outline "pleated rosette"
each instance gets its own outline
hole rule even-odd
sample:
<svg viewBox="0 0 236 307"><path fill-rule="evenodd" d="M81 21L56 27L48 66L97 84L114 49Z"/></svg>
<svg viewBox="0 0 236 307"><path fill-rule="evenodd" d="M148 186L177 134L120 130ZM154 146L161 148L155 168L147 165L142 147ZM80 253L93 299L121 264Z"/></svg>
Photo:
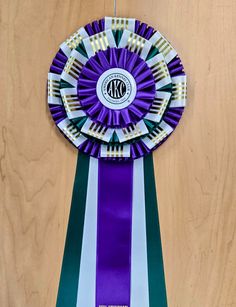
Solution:
<svg viewBox="0 0 236 307"><path fill-rule="evenodd" d="M177 53L165 37L148 25L132 18L120 18L106 17L79 29L61 45L50 67L48 78L48 104L53 119L63 135L78 149L79 153L70 214L59 286L56 307L168 307L167 301L155 185L154 167L151 153L170 136L178 124L186 104L186 77L182 63Z"/></svg>
<svg viewBox="0 0 236 307"><path fill-rule="evenodd" d="M61 45L52 63L48 77L48 103L53 119L60 130L80 151L97 158L104 158L135 159L143 156L154 150L167 139L176 127L182 115L186 102L186 77L181 61L176 52L164 36L146 24L134 19L104 17L105 18L87 25L77 31Z"/></svg>

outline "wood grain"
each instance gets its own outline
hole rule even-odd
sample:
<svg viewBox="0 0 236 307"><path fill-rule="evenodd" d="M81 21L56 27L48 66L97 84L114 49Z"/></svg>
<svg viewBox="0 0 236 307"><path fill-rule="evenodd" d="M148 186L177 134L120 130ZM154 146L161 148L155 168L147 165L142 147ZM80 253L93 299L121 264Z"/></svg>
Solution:
<svg viewBox="0 0 236 307"><path fill-rule="evenodd" d="M117 14L121 16L136 17L158 28L174 45L183 59L189 79L188 98L189 104L180 125L172 137L155 153L156 175L169 305L171 307L236 307L236 301L236 150L236 110L235 95L236 73L236 2L232 0L155 0L117 0ZM1 7L0 16L0 60L1 112L1 149L0 163L1 185L0 230L0 307L54 307L55 303L76 162L76 151L57 131L51 119L46 105L45 90L48 66L60 43L80 26L99 17L113 14L113 0L66 0L62 1L12 0L0 0Z"/></svg>

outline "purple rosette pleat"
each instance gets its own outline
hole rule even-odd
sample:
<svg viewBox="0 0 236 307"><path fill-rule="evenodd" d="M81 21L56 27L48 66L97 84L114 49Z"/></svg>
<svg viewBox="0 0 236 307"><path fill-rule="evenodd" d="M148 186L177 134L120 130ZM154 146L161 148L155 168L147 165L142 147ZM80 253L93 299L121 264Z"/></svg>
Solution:
<svg viewBox="0 0 236 307"><path fill-rule="evenodd" d="M98 100L97 95L92 95L94 96L89 96L86 98L80 101L83 101L83 107L85 108L91 106L91 108L94 104L94 103L98 102Z"/></svg>
<svg viewBox="0 0 236 307"><path fill-rule="evenodd" d="M168 66L168 69L171 77L179 76L181 75L185 75L184 68L179 57L177 55L173 60L169 62L167 66Z"/></svg>
<svg viewBox="0 0 236 307"><path fill-rule="evenodd" d="M50 66L50 72L52 73L59 74L59 76L62 72L63 70L64 69L53 64Z"/></svg>
<svg viewBox="0 0 236 307"><path fill-rule="evenodd" d="M82 96L87 95L96 95L96 88L84 88L86 89L82 89L81 88L80 93Z"/></svg>
<svg viewBox="0 0 236 307"><path fill-rule="evenodd" d="M138 30L138 34L143 37L145 36L145 32L147 28L147 24L143 23L142 23L139 28Z"/></svg>
<svg viewBox="0 0 236 307"><path fill-rule="evenodd" d="M55 66L63 69L65 65L63 62L55 58L53 61L53 65Z"/></svg>
<svg viewBox="0 0 236 307"><path fill-rule="evenodd" d="M132 73L132 71L134 68L138 59L138 54L134 53L132 54L131 55L128 62L127 61L127 66L126 64L125 69L131 73ZM149 73L148 69L146 72L147 73ZM138 84L137 78L136 81Z"/></svg>
<svg viewBox="0 0 236 307"><path fill-rule="evenodd" d="M80 78L80 85L83 87L88 88L92 87L90 88L96 87L97 81L95 80L91 80L84 78Z"/></svg>
<svg viewBox="0 0 236 307"><path fill-rule="evenodd" d="M132 120L129 113L129 111L126 107L126 109L121 110L121 117L122 117L125 124L126 125L130 125L132 122Z"/></svg>
<svg viewBox="0 0 236 307"><path fill-rule="evenodd" d="M99 61L97 61L93 58L91 58L90 61L90 63L89 63L92 69L98 73L99 75L103 73L104 69L103 68L98 62Z"/></svg>
<svg viewBox="0 0 236 307"><path fill-rule="evenodd" d="M84 65L81 75L83 74L83 75L88 77L90 79L94 80L98 80L99 78L99 74L93 70L90 69L85 66Z"/></svg>
<svg viewBox="0 0 236 307"><path fill-rule="evenodd" d="M176 108L172 108L166 111L165 116L164 114L163 120L167 123L174 129L175 129L179 122L182 116L184 109L183 107L178 107Z"/></svg>
<svg viewBox="0 0 236 307"><path fill-rule="evenodd" d="M150 154L150 151L142 141L138 141L138 142L131 144L131 155L132 159L135 159L141 157L139 156L144 156L148 154L149 152Z"/></svg>
<svg viewBox="0 0 236 307"><path fill-rule="evenodd" d="M135 105L140 108L145 110L147 112L150 108L151 103L152 103L151 101L147 101L146 99L146 101L137 99L134 100L136 101L132 104Z"/></svg>
<svg viewBox="0 0 236 307"><path fill-rule="evenodd" d="M137 84L140 84L142 81L147 79L150 78L150 73L148 69L145 71L143 71L143 73L136 77L136 80ZM153 84L154 86L154 81ZM152 78L151 80L153 80Z"/></svg>
<svg viewBox="0 0 236 307"><path fill-rule="evenodd" d="M102 107L99 114L97 118L97 120L99 123L103 123L106 119L107 115L108 117L108 112L107 108L103 107Z"/></svg>
<svg viewBox="0 0 236 307"><path fill-rule="evenodd" d="M179 57L177 56L168 63L168 67L169 71L174 68L179 66L181 63L181 61Z"/></svg>
<svg viewBox="0 0 236 307"><path fill-rule="evenodd" d="M92 141L89 139L88 139L78 147L79 151L80 151L87 154L93 157L97 158L99 157L100 147L101 145L99 143Z"/></svg>
<svg viewBox="0 0 236 307"><path fill-rule="evenodd" d="M113 114L112 110L108 109L108 113L107 124L108 126L112 126L113 122Z"/></svg>
<svg viewBox="0 0 236 307"><path fill-rule="evenodd" d="M153 88L154 83L153 79L148 79L150 80L145 81L141 83L141 82L138 84L137 85L138 90L142 90L142 89L150 87L151 88Z"/></svg>
<svg viewBox="0 0 236 307"><path fill-rule="evenodd" d="M85 29L89 35L90 36L94 35L95 33L91 25L92 24L87 24L85 27Z"/></svg>
<svg viewBox="0 0 236 307"><path fill-rule="evenodd" d="M104 31L104 19L100 19L102 20L92 22L92 24L87 24L85 27L85 29L89 35L90 36L92 36L93 35L101 32Z"/></svg>
<svg viewBox="0 0 236 307"><path fill-rule="evenodd" d="M154 28L152 27L148 27L145 34L145 37L148 41L151 37L155 32Z"/></svg>
<svg viewBox="0 0 236 307"><path fill-rule="evenodd" d="M105 19L103 18L99 20L99 24L101 31L104 31L105 27Z"/></svg>
<svg viewBox="0 0 236 307"><path fill-rule="evenodd" d="M98 102L94 104L93 104L91 108L90 107L88 111L87 111L89 115L89 116L93 118L96 114L98 114L102 107L100 103Z"/></svg>
<svg viewBox="0 0 236 307"><path fill-rule="evenodd" d="M141 23L139 20L135 20L135 33L137 33Z"/></svg>
<svg viewBox="0 0 236 307"><path fill-rule="evenodd" d="M49 104L49 109L52 117L55 123L58 124L63 120L68 117L67 116L67 115L63 106L61 105L57 105Z"/></svg>
<svg viewBox="0 0 236 307"><path fill-rule="evenodd" d="M144 71L147 66L146 62L142 61L138 64L137 65L134 69L133 68L132 74L134 77L135 78L143 72L141 71Z"/></svg>
<svg viewBox="0 0 236 307"><path fill-rule="evenodd" d="M179 112L175 112L180 110L177 108L171 108L173 109L169 109L166 113L165 116L168 117L166 116L172 117L177 120L179 121L182 115L182 111L181 114Z"/></svg>
<svg viewBox="0 0 236 307"><path fill-rule="evenodd" d="M93 146L93 143L92 142L88 142L84 149L84 151L86 154L90 154Z"/></svg>
<svg viewBox="0 0 236 307"><path fill-rule="evenodd" d="M91 153L90 153L92 156L97 158L99 154L100 146L100 144L99 144L95 142L94 141L92 148L91 149Z"/></svg>
<svg viewBox="0 0 236 307"><path fill-rule="evenodd" d="M144 91L138 91L136 97L136 98L140 100L140 99L151 100L152 102L153 98L153 93L152 91L148 92Z"/></svg>
<svg viewBox="0 0 236 307"><path fill-rule="evenodd" d="M110 50L109 48L110 57L109 55L110 61L109 59L110 68L117 68L118 66L118 61L117 63L118 58L117 60L117 55L115 51L117 49L112 48Z"/></svg>
<svg viewBox="0 0 236 307"><path fill-rule="evenodd" d="M171 75L172 77L177 76L184 75L183 68L184 67L178 67L176 68L171 71Z"/></svg>
<svg viewBox="0 0 236 307"><path fill-rule="evenodd" d="M61 49L59 49L59 50L55 57L57 59L64 63L64 65L65 65L68 59L67 57Z"/></svg>
<svg viewBox="0 0 236 307"><path fill-rule="evenodd" d="M50 67L50 72L53 73L57 74L61 74L63 70L68 59L64 53L60 48L59 50L54 58Z"/></svg>
<svg viewBox="0 0 236 307"><path fill-rule="evenodd" d="M110 65L107 59L107 52L99 52L98 51L97 56L101 64L104 69L104 70L108 70L110 67Z"/></svg>
<svg viewBox="0 0 236 307"><path fill-rule="evenodd" d="M136 159L138 156L135 150L135 147L132 143L131 148L131 157L134 159Z"/></svg>
<svg viewBox="0 0 236 307"><path fill-rule="evenodd" d="M95 33L97 33L101 32L101 29L100 29L98 21L94 21L93 23L92 21L92 26L94 30Z"/></svg>
<svg viewBox="0 0 236 307"><path fill-rule="evenodd" d="M144 149L144 148L145 147L141 146L141 142L137 142L135 145L137 153L138 151L139 156L143 156L145 154Z"/></svg>
<svg viewBox="0 0 236 307"><path fill-rule="evenodd" d="M65 109L60 105L57 105L49 104L49 107L50 109L53 113L60 112Z"/></svg>
<svg viewBox="0 0 236 307"><path fill-rule="evenodd" d="M135 25L135 33L139 35L148 40L155 32L154 28L153 27L149 27L146 23L141 23L140 21L136 20Z"/></svg>
<svg viewBox="0 0 236 307"><path fill-rule="evenodd" d="M84 148L86 148L87 144L91 141L88 139L84 142L78 147L81 152L84 152Z"/></svg>
<svg viewBox="0 0 236 307"><path fill-rule="evenodd" d="M130 113L131 112L138 117L142 117L143 113L143 112L139 110L141 109L139 109L134 105L132 104L129 109Z"/></svg>
<svg viewBox="0 0 236 307"><path fill-rule="evenodd" d="M121 49L120 52L118 63L118 67L123 68L121 69L125 69L127 61L127 49Z"/></svg>
<svg viewBox="0 0 236 307"><path fill-rule="evenodd" d="M120 121L120 112L115 110L114 109L113 116L113 120L114 126L117 126L118 128Z"/></svg>
<svg viewBox="0 0 236 307"><path fill-rule="evenodd" d="M168 120L166 122L173 128L175 128L177 126L178 122L178 121L172 118L168 118Z"/></svg>

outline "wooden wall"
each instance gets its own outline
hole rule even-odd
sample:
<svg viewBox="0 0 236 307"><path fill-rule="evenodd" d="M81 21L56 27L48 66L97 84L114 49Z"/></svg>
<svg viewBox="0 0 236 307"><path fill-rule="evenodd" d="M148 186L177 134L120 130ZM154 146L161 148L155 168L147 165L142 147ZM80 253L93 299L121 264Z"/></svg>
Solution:
<svg viewBox="0 0 236 307"><path fill-rule="evenodd" d="M156 175L169 307L236 307L236 124L236 0L117 0L117 16L138 18L157 28L167 36L182 57L188 76L188 106L181 122L173 136L155 153ZM51 119L46 104L45 86L49 65L60 43L79 27L105 15L113 15L113 0L43 0L0 0L0 58L1 118L0 173L1 177L0 236L0 307L54 307L55 303L72 189L77 152L58 132Z"/></svg>

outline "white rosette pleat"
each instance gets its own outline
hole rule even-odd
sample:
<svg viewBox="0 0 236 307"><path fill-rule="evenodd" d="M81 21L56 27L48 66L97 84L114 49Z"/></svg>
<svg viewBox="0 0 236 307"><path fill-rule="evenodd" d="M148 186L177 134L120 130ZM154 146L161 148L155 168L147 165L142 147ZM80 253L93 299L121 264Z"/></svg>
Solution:
<svg viewBox="0 0 236 307"><path fill-rule="evenodd" d="M83 38L88 37L88 33L86 31L83 27L79 29L73 34L64 42L60 45L61 50L62 50L67 57L69 57L71 53L71 51L77 47L81 42Z"/></svg>
<svg viewBox="0 0 236 307"><path fill-rule="evenodd" d="M172 94L170 108L180 107L184 107L186 106L187 94L187 79L186 75L184 75L182 76L173 77L172 80Z"/></svg>
<svg viewBox="0 0 236 307"><path fill-rule="evenodd" d="M111 29L115 31L120 30L124 30L126 29L132 32L136 31L135 30L135 20L134 18L130 18L112 17L105 17L105 30L110 29Z"/></svg>
<svg viewBox="0 0 236 307"><path fill-rule="evenodd" d="M89 37L83 40L83 41L85 48L86 51L89 58L95 55L95 53L101 50L106 50L109 46L110 48L114 47L118 47L116 45L115 39L111 30L110 29L105 31L104 31Z"/></svg>
<svg viewBox="0 0 236 307"><path fill-rule="evenodd" d="M130 31L126 30L124 30L118 48L127 48L131 51L136 53L144 60L146 59L149 52L152 46L152 43L144 38Z"/></svg>

